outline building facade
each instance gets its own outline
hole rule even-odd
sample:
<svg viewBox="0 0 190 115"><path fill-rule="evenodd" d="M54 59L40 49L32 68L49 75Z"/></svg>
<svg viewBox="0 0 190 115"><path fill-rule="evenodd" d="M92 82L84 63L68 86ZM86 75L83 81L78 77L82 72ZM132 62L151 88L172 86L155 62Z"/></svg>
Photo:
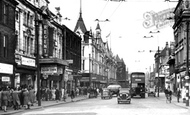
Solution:
<svg viewBox="0 0 190 115"><path fill-rule="evenodd" d="M15 73L14 69L15 63L14 58L16 38L15 29L15 11L16 7L18 4L15 0L9 1L11 0L1 0L0 3L0 87L10 86L13 87L14 85L14 81L15 77L14 73Z"/></svg>
<svg viewBox="0 0 190 115"><path fill-rule="evenodd" d="M185 79L186 73L186 64L187 62L189 66L189 62L186 61L187 53L187 45L190 45L188 44L187 43L187 39L189 39L189 22L190 6L189 8L190 3L188 1L186 2L182 1L184 0L179 0L177 5L174 11L175 16L174 17L174 23L173 27L174 31L175 47L175 77L178 84L175 89L176 90L178 88L185 88L185 85L187 80ZM187 83L188 85L190 84L188 83Z"/></svg>

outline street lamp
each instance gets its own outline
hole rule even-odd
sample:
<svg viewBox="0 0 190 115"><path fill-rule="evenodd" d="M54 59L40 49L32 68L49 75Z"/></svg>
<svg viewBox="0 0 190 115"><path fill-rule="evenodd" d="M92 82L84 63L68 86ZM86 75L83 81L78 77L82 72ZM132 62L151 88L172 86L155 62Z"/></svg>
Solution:
<svg viewBox="0 0 190 115"><path fill-rule="evenodd" d="M41 21L38 16L37 12L35 12L35 31L36 43L37 47L36 51L37 49L36 54L37 52L36 56L36 60L37 70L36 69L37 73L37 96L38 106L41 106L41 98L40 83L40 71L39 56L39 22L41 22Z"/></svg>
<svg viewBox="0 0 190 115"><path fill-rule="evenodd" d="M102 22L109 22L111 20L107 19L103 20L95 19L95 21Z"/></svg>

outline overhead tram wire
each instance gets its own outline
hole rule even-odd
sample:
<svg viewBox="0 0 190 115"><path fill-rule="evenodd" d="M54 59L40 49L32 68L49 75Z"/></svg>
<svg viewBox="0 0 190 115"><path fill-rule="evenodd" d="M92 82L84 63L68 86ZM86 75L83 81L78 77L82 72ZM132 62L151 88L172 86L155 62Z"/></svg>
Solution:
<svg viewBox="0 0 190 115"><path fill-rule="evenodd" d="M112 13L108 19L112 19L111 18L116 11L119 7L121 4L122 3L124 2L120 2L120 3Z"/></svg>
<svg viewBox="0 0 190 115"><path fill-rule="evenodd" d="M109 1L107 1L105 5L100 14L99 17L100 18L106 7Z"/></svg>

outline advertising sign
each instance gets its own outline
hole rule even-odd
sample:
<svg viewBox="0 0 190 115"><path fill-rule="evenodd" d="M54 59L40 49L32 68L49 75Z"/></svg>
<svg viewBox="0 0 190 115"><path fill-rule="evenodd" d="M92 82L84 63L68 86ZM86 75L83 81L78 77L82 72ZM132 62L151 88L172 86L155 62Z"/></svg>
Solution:
<svg viewBox="0 0 190 115"><path fill-rule="evenodd" d="M160 29L165 27L166 26L170 25L174 23L174 20L172 19L174 16L173 12L175 8L170 8L165 10L155 13L157 12L152 11L146 12L143 14L144 21L143 23L143 27L147 29L155 26L157 29Z"/></svg>
<svg viewBox="0 0 190 115"><path fill-rule="evenodd" d="M35 59L28 58L21 56L21 64L23 65L35 67L36 63L35 65Z"/></svg>
<svg viewBox="0 0 190 115"><path fill-rule="evenodd" d="M49 66L47 67L41 67L41 73L44 74L52 74L57 73L57 66Z"/></svg>
<svg viewBox="0 0 190 115"><path fill-rule="evenodd" d="M7 82L11 81L10 80L10 77L4 77L3 75L2 80L2 81Z"/></svg>
<svg viewBox="0 0 190 115"><path fill-rule="evenodd" d="M13 65L2 63L0 63L0 73L11 74L13 74Z"/></svg>

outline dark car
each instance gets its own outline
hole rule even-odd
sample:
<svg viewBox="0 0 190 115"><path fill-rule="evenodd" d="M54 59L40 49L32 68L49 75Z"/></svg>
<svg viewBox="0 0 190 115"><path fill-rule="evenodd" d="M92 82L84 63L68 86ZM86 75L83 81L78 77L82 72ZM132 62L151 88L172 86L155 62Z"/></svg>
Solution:
<svg viewBox="0 0 190 115"><path fill-rule="evenodd" d="M118 104L121 102L125 103L129 103L130 104L131 103L131 99L130 90L128 88L124 89L125 88L122 89L121 87L119 94L117 98Z"/></svg>

